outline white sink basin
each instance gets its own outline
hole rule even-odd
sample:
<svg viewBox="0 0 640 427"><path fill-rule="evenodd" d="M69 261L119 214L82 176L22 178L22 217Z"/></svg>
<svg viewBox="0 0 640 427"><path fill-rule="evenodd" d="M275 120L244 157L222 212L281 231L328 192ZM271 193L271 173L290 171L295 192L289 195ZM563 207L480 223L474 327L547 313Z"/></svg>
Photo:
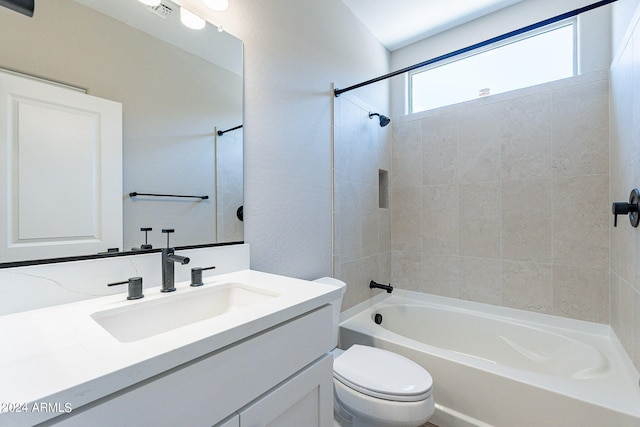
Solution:
<svg viewBox="0 0 640 427"><path fill-rule="evenodd" d="M120 342L126 343L140 340L211 318L240 310L271 299L280 295L237 283L226 283L212 287L199 289L183 294L170 294L154 300L135 302L128 306L120 307L92 313L90 317Z"/></svg>

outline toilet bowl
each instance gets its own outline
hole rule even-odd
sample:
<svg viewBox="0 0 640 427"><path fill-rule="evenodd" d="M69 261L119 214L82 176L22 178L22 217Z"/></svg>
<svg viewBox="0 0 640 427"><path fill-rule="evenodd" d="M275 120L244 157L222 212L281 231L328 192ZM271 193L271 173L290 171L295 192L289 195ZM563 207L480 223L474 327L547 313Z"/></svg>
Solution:
<svg viewBox="0 0 640 427"><path fill-rule="evenodd" d="M418 427L425 423L434 413L434 401L431 393L432 387L432 377L422 367L405 357L386 350L368 346L355 345L345 350L336 349L332 351L334 358L333 380L334 388L334 412L336 425L344 427ZM325 277L315 281L342 288L341 298L332 302L334 322L334 345L337 345L340 307L346 284L336 279Z"/></svg>

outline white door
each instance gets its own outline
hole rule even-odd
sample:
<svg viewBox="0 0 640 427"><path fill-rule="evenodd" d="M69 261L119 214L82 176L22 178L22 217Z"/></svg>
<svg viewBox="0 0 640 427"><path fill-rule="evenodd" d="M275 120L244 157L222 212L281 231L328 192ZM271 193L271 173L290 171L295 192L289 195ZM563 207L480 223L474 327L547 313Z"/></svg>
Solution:
<svg viewBox="0 0 640 427"><path fill-rule="evenodd" d="M0 262L79 255L102 252L110 248L122 248L122 104L99 98L66 87L0 71L0 197L3 203L0 209Z"/></svg>

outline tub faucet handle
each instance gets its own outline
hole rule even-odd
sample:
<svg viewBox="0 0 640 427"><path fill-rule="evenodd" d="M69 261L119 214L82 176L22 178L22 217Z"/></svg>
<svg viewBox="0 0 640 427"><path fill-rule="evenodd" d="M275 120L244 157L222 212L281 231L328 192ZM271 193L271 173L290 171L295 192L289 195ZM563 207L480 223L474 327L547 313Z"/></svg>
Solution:
<svg viewBox="0 0 640 427"><path fill-rule="evenodd" d="M203 267L193 267L191 270L191 282L190 286L192 287L196 287L204 285L203 284L203 279L202 272L206 270L211 270L217 268L214 266L210 266L212 267L201 268Z"/></svg>
<svg viewBox="0 0 640 427"><path fill-rule="evenodd" d="M110 286L115 286L124 284L128 284L128 295L127 300L132 300L139 299L144 297L143 292L143 281L142 277L132 277L127 280L118 282L110 283L106 286L112 287Z"/></svg>

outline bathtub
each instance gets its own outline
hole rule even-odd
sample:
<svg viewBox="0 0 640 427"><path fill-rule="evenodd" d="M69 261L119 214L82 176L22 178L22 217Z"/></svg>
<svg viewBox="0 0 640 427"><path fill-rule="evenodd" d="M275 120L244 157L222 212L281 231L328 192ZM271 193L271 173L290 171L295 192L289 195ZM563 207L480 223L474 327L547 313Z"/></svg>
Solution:
<svg viewBox="0 0 640 427"><path fill-rule="evenodd" d="M436 413L430 422L443 427L489 426L504 427L577 426L640 427L640 377L609 326L402 290L394 290L392 295L380 295L342 313L340 327L340 348L345 349L354 344L371 345L401 354L420 364L433 376ZM376 317L382 322L376 325Z"/></svg>

